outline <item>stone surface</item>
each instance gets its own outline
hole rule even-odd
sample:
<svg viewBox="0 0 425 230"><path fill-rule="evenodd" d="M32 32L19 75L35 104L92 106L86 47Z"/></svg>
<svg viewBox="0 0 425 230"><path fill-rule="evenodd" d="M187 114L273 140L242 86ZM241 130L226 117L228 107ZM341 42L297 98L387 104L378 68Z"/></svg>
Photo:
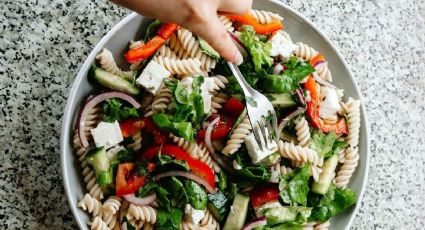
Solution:
<svg viewBox="0 0 425 230"><path fill-rule="evenodd" d="M0 6L0 95L0 229L77 229L65 196L60 172L59 151L59 140L62 114L71 85L86 56L106 32L129 12L105 1L91 1L3 0ZM425 104L424 100L425 92L425 1L405 0L342 1L330 0L283 0L288 4L312 20L340 49L350 66L363 94L371 129L371 156L369 181L360 211L354 222L353 229L423 229L425 222L425 130Z"/></svg>

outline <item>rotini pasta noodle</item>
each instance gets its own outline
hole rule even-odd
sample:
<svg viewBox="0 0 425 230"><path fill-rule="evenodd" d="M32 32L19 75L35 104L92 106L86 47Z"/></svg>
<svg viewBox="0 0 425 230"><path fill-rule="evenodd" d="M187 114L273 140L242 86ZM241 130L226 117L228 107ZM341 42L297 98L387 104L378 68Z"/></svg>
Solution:
<svg viewBox="0 0 425 230"><path fill-rule="evenodd" d="M206 209L205 215L203 219L201 220L200 225L201 227L205 227L209 229L210 230L218 230L220 229L220 225L208 209Z"/></svg>
<svg viewBox="0 0 425 230"><path fill-rule="evenodd" d="M284 142L280 140L278 143L278 148L281 156L286 158L300 162L307 163L307 162L312 163L313 166L319 165L320 167L320 162L324 163L323 162L323 159L320 159L317 154L315 150L305 147L297 146L292 143L290 143Z"/></svg>
<svg viewBox="0 0 425 230"><path fill-rule="evenodd" d="M133 73L131 71L125 72L127 71L123 71L118 67L112 54L108 49L104 48L101 53L99 53L96 57L96 58L99 62L102 68L109 72L118 76L124 76L124 78L131 78L133 77Z"/></svg>
<svg viewBox="0 0 425 230"><path fill-rule="evenodd" d="M182 45L187 51L189 53L190 57L195 58L200 60L202 68L208 72L215 67L216 63L215 59L202 52L202 50L199 44L199 42L195 37L190 31L183 28L182 28L177 31L177 36L180 41Z"/></svg>
<svg viewBox="0 0 425 230"><path fill-rule="evenodd" d="M153 224L156 223L156 210L150 206L140 206L132 204L129 205L128 211L126 216L128 220L135 220L142 221L144 222Z"/></svg>
<svg viewBox="0 0 425 230"><path fill-rule="evenodd" d="M303 116L300 120L296 121L296 126L295 126L298 143L300 146L305 147L308 143L310 139L310 132L308 123L304 117Z"/></svg>
<svg viewBox="0 0 425 230"><path fill-rule="evenodd" d="M223 15L219 15L219 19L224 26L226 30L230 32L234 32L233 22L227 17Z"/></svg>
<svg viewBox="0 0 425 230"><path fill-rule="evenodd" d="M164 46L161 46L156 55L158 56L167 57L171 59L178 59L177 54L169 47L166 45L162 45Z"/></svg>
<svg viewBox="0 0 425 230"><path fill-rule="evenodd" d="M79 203L78 201L78 207L79 207L85 211L86 211L96 217L101 217L102 215L102 203L98 200L94 198L89 194L87 192L84 197Z"/></svg>
<svg viewBox="0 0 425 230"><path fill-rule="evenodd" d="M190 55L183 46L179 39L178 38L176 34L173 34L170 38L168 42L169 47L172 49L177 56L178 59L185 59L190 57Z"/></svg>
<svg viewBox="0 0 425 230"><path fill-rule="evenodd" d="M256 10L252 9L250 12L250 13L256 20L262 24L268 24L272 23L276 21L281 21L284 19L280 15L269 11L260 10Z"/></svg>
<svg viewBox="0 0 425 230"><path fill-rule="evenodd" d="M155 95L153 100L151 106L149 106L145 112L145 116L147 117L151 117L154 114L161 112L165 112L165 111L168 107L168 105L171 101L172 100L172 96L170 91L167 86L163 85L156 95Z"/></svg>
<svg viewBox="0 0 425 230"><path fill-rule="evenodd" d="M320 64L316 66L315 67L315 68L317 72L318 76L324 80L331 82L332 82L332 75L330 69L328 68L328 64L329 63L325 62Z"/></svg>
<svg viewBox="0 0 425 230"><path fill-rule="evenodd" d="M222 104L223 104L228 100L229 96L227 94L223 93L218 93L212 97L211 106L213 113L214 113L218 112L216 111L222 108Z"/></svg>
<svg viewBox="0 0 425 230"><path fill-rule="evenodd" d="M107 224L108 223L106 223L98 216L96 216L92 221L92 222L88 224L91 226L91 230L110 230L110 229Z"/></svg>
<svg viewBox="0 0 425 230"><path fill-rule="evenodd" d="M133 141L133 143L127 145L126 147L133 150L134 151L136 151L140 149L141 147L142 138L142 134L143 133L139 132L135 134L131 136L131 137Z"/></svg>
<svg viewBox="0 0 425 230"><path fill-rule="evenodd" d="M200 69L201 65L201 61L200 60L195 58L183 59L171 59L167 57L158 56L153 58L154 62L155 61L166 69L172 74L184 75L191 74L201 73L204 72Z"/></svg>
<svg viewBox="0 0 425 230"><path fill-rule="evenodd" d="M120 208L122 199L121 198L121 197L114 196L110 196L104 203L102 208L103 210L104 215L108 215L107 216L116 214Z"/></svg>
<svg viewBox="0 0 425 230"><path fill-rule="evenodd" d="M250 123L248 115L242 120L242 121L234 130L226 144L226 145L222 151L223 154L227 155L231 155L235 153L241 146L241 145L244 141L245 137L249 135L251 133L252 129L251 123Z"/></svg>
<svg viewBox="0 0 425 230"><path fill-rule="evenodd" d="M337 187L342 188L346 188L353 173L358 164L359 158L358 148L356 147L349 147L346 149L345 156L345 160L343 164L338 171L335 179L336 183L335 183Z"/></svg>
<svg viewBox="0 0 425 230"><path fill-rule="evenodd" d="M359 141L360 121L360 106L361 102L359 100L355 100L351 98L350 97L347 103L345 103L344 108L347 114L348 126L349 132L346 139L349 144L353 147L357 146Z"/></svg>
<svg viewBox="0 0 425 230"><path fill-rule="evenodd" d="M314 57L319 53L313 48L303 43L299 42L297 43L296 44L295 55L298 57L302 58L307 61L311 60Z"/></svg>

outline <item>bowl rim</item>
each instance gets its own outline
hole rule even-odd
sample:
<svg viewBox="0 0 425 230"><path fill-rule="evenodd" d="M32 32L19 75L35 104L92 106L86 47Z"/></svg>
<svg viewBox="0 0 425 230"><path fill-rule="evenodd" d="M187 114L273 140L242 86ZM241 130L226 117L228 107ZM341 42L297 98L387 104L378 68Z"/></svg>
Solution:
<svg viewBox="0 0 425 230"><path fill-rule="evenodd" d="M61 172L66 195L69 206L79 229L87 229L87 224L78 217L76 204L72 203L68 173L68 164L65 155L65 146L69 144L70 137L70 133L68 128L73 119L74 114L70 110L71 105L76 97L77 92L77 87L86 75L86 70L90 67L92 62L97 54L103 47L108 40L120 29L135 17L141 17L136 12L132 12L121 20L107 32L95 46L85 60L83 64L78 72L67 98L67 102L63 112L60 142L60 152ZM363 181L358 195L356 204L354 209L345 228L346 229L350 228L359 210L366 188L368 182L369 174L370 148L370 129L366 114L365 103L361 103L362 118L365 125L365 142L366 152L362 154L365 155L365 169ZM337 56L342 62L344 67L348 72L349 76L354 83L354 88L358 95L361 102L364 102L361 92L351 70L339 50L330 39L307 18L303 15L286 4L277 0L267 0L279 5L303 20L306 23L322 37L330 46Z"/></svg>

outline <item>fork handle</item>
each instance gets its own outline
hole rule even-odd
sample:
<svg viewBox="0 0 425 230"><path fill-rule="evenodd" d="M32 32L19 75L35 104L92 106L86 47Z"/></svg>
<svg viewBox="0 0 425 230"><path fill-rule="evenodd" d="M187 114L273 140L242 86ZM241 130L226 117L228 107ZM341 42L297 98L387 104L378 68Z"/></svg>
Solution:
<svg viewBox="0 0 425 230"><path fill-rule="evenodd" d="M233 74L237 80L243 91L246 97L247 96L251 96L250 88L251 88L249 84L248 84L243 76L240 71L237 65L233 63L229 62L228 63L230 68Z"/></svg>

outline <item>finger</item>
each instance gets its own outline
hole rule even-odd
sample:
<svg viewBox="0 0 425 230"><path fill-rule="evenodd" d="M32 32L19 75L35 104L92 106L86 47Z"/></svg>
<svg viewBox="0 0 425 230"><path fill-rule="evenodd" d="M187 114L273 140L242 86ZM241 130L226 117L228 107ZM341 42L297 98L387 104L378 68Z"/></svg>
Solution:
<svg viewBox="0 0 425 230"><path fill-rule="evenodd" d="M212 17L213 19L204 21L206 24L196 25L190 29L200 36L206 41L225 59L229 61L239 65L243 62L243 58L241 54L236 46L233 42L223 25L216 15Z"/></svg>
<svg viewBox="0 0 425 230"><path fill-rule="evenodd" d="M242 14L246 13L251 9L252 5L252 0L221 0L219 4L218 10L224 12L236 14Z"/></svg>

